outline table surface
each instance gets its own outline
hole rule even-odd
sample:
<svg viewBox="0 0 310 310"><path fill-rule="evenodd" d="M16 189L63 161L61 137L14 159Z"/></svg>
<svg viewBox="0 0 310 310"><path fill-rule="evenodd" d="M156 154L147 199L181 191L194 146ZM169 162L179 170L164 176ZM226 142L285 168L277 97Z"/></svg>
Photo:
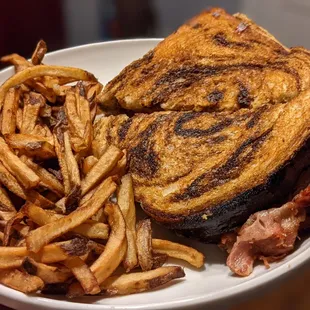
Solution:
<svg viewBox="0 0 310 310"><path fill-rule="evenodd" d="M288 277L280 284L278 284L270 289L269 291L265 292L258 297L251 298L251 299L245 302L240 303L229 308L229 310L299 310L310 310L310 291L309 287L310 281L310 263L308 265L299 270L298 274ZM0 305L0 310L13 310L4 306Z"/></svg>

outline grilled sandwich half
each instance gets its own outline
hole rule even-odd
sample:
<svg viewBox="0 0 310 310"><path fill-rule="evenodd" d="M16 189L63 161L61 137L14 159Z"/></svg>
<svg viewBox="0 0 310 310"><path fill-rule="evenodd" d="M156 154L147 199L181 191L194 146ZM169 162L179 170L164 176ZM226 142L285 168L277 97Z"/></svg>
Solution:
<svg viewBox="0 0 310 310"><path fill-rule="evenodd" d="M184 235L205 241L209 241L243 223L251 214L260 209L269 208L274 204L283 202L294 186L300 174L310 163L309 143L310 127L310 89L286 104L263 105L252 109L241 109L232 113L222 112L178 112L170 111L147 114L137 114L130 118L125 115L105 117L96 123L95 139L101 139L127 150L128 158L128 167L133 177L135 198L141 205L145 212L158 222Z"/></svg>
<svg viewBox="0 0 310 310"><path fill-rule="evenodd" d="M98 100L104 107L120 107L131 110L142 111L174 110L181 111L217 111L228 110L232 111L242 108L251 108L260 106L267 103L276 103L287 102L309 87L310 83L310 53L306 49L300 48L287 49L265 30L258 26L242 14L229 15L224 10L215 8L204 12L190 20L143 57L127 66L121 73L108 83Z"/></svg>

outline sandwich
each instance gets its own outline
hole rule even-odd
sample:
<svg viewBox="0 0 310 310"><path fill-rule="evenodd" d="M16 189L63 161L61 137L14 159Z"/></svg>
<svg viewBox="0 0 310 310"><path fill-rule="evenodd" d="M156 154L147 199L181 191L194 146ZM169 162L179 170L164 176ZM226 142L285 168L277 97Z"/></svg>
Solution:
<svg viewBox="0 0 310 310"><path fill-rule="evenodd" d="M242 14L229 15L222 9L214 8L195 17L182 26L145 55L128 66L106 85L98 100L103 108L113 109L122 108L135 111L148 112L163 110L188 111L233 111L243 108L255 108L266 104L286 103L308 88L310 84L310 52L303 48L294 48L290 49L284 46L265 30L257 25Z"/></svg>

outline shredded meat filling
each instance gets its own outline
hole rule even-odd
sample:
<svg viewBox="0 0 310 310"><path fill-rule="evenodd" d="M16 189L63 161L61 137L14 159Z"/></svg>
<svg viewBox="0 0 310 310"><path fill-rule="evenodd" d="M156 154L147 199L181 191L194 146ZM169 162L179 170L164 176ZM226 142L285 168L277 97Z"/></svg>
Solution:
<svg viewBox="0 0 310 310"><path fill-rule="evenodd" d="M300 223L305 221L306 213L304 208L310 205L310 186L303 190L289 202L278 208L274 208L258 212L250 216L238 233L236 240L232 247L229 245L229 255L227 259L227 264L231 271L240 276L247 276L252 273L255 260L259 259L264 261L265 265L269 268L269 262L275 261L280 259L287 255L293 249L300 225ZM227 246L227 236L222 236L222 244ZM228 240L233 240L232 235Z"/></svg>

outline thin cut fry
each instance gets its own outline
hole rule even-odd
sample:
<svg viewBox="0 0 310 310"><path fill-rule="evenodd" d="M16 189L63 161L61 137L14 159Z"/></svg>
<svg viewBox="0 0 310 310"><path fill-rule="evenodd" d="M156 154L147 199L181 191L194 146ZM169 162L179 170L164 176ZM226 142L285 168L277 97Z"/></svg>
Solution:
<svg viewBox="0 0 310 310"><path fill-rule="evenodd" d="M0 60L2 62L7 62L15 66L15 72L19 72L23 70L32 66L33 65L29 62L23 57L15 53L14 53L2 57Z"/></svg>
<svg viewBox="0 0 310 310"><path fill-rule="evenodd" d="M153 265L152 248L152 238L151 221L148 219L144 220L142 220L138 222L137 227L137 238L136 236L137 251L139 264L142 270L145 271L151 270Z"/></svg>
<svg viewBox="0 0 310 310"><path fill-rule="evenodd" d="M68 170L70 183L70 187L71 189L75 187L80 187L80 182L81 184L80 177L79 168L76 160L72 152L71 145L70 146L69 136L67 131L66 130L63 134L64 140L64 144L65 158Z"/></svg>
<svg viewBox="0 0 310 310"><path fill-rule="evenodd" d="M30 275L26 273L24 273L16 269L12 269L14 270L0 270L0 283L4 285L24 293L30 293L35 292L43 288L44 284L44 283L39 277Z"/></svg>
<svg viewBox="0 0 310 310"><path fill-rule="evenodd" d="M128 272L137 266L138 262L137 254L136 239L136 217L133 188L131 175L127 174L127 175L123 176L121 180L121 184L118 191L117 198L118 204L121 210L125 220L126 226L127 250L125 258L123 262L126 272Z"/></svg>
<svg viewBox="0 0 310 310"><path fill-rule="evenodd" d="M5 140L11 148L19 150L21 154L24 154L30 157L34 157L42 159L47 159L51 158L56 157L54 146L49 143L44 137L31 135L27 134L15 134L11 134L5 135Z"/></svg>
<svg viewBox="0 0 310 310"><path fill-rule="evenodd" d="M106 201L110 196L116 189L116 185L110 177L102 183L94 195L86 204L82 206L63 218L36 229L30 232L26 239L27 248L31 251L38 252L43 246L47 244L54 239L69 231L78 226L84 222L93 215L103 206Z"/></svg>
<svg viewBox="0 0 310 310"><path fill-rule="evenodd" d="M109 228L106 224L88 220L73 229L72 228L72 232L79 234L88 238L95 239L107 239L109 235ZM41 208L30 203L25 204L21 211L21 212L32 220L40 226L43 226L65 216L55 213L49 213Z"/></svg>
<svg viewBox="0 0 310 310"><path fill-rule="evenodd" d="M83 289L86 294L94 295L99 293L100 292L100 288L99 286L96 278L87 265L78 257L73 257L68 259L63 262L66 267L70 269L76 278L80 283Z"/></svg>
<svg viewBox="0 0 310 310"><path fill-rule="evenodd" d="M98 161L98 159L94 156L93 155L86 157L83 161L83 173L86 175Z"/></svg>
<svg viewBox="0 0 310 310"><path fill-rule="evenodd" d="M22 124L23 110L20 108L18 108L16 114L16 126L18 130L21 130Z"/></svg>
<svg viewBox="0 0 310 310"><path fill-rule="evenodd" d="M0 218L1 218L7 221L8 220L9 220L16 214L16 210L9 197L5 189L0 185Z"/></svg>
<svg viewBox="0 0 310 310"><path fill-rule="evenodd" d="M127 157L127 153L126 150L122 150L123 154L124 154L122 158L118 161L115 167L109 172L108 176L119 176L119 177L123 176L126 172Z"/></svg>
<svg viewBox="0 0 310 310"><path fill-rule="evenodd" d="M113 168L116 164L119 159L123 156L123 153L116 147L111 145L108 149L99 160L93 167L85 177L81 183L82 196L83 196L91 189L99 183Z"/></svg>
<svg viewBox="0 0 310 310"><path fill-rule="evenodd" d="M90 268L97 278L99 285L108 278L119 265L123 259L126 252L127 245L126 240L125 222L121 212L117 204L107 203L105 208L105 212L108 217L108 220L111 227L111 232L105 249L98 259L94 262Z"/></svg>
<svg viewBox="0 0 310 310"><path fill-rule="evenodd" d="M17 88L11 88L6 95L3 107L2 116L1 130L3 135L8 134L15 133L16 127L16 116L19 105L20 91L20 87L15 87Z"/></svg>
<svg viewBox="0 0 310 310"><path fill-rule="evenodd" d="M27 134L31 134L33 131L36 125L39 115L40 109L45 106L45 101L44 97L40 94L32 92L29 92L31 93L25 95L24 102L23 116L23 120L21 129L21 133Z"/></svg>
<svg viewBox="0 0 310 310"><path fill-rule="evenodd" d="M40 181L40 178L24 163L13 153L5 142L3 138L0 138L0 159L5 167L17 178L20 183L24 185L27 189L32 188L38 185Z"/></svg>
<svg viewBox="0 0 310 310"><path fill-rule="evenodd" d="M45 283L61 283L65 281L70 277L73 276L71 272L68 268L64 267L60 267L52 266L37 262L33 259L29 257L26 257L23 262L22 265L23 270L28 273L28 274L37 276L42 279Z"/></svg>
<svg viewBox="0 0 310 310"><path fill-rule="evenodd" d="M21 159L25 164L35 172L40 178L40 183L45 187L57 194L57 195L61 196L64 194L64 190L63 186L55 176L46 170L46 169L35 163L30 159L25 156L22 156Z"/></svg>
<svg viewBox="0 0 310 310"><path fill-rule="evenodd" d="M41 195L37 192L33 190L26 190L21 186L10 172L3 166L1 162L0 163L0 183L1 183L8 189L19 197L25 200L27 200L33 203L42 207L50 207L54 205L53 202L49 201L48 199Z"/></svg>
<svg viewBox="0 0 310 310"><path fill-rule="evenodd" d="M114 276L109 278L101 285L102 293L107 296L122 295L137 293L150 290L160 286L169 282L175 279L184 277L185 274L182 268L178 266L167 266L145 272L133 273L129 274L125 274L118 276Z"/></svg>
<svg viewBox="0 0 310 310"><path fill-rule="evenodd" d="M7 92L10 88L15 86L21 84L30 79L39 77L44 76L51 76L71 78L75 80L97 81L93 74L90 73L81 69L68 67L56 66L41 65L39 66L35 66L27 68L22 71L17 73L1 85L0 90L0 108L2 108L3 101Z"/></svg>
<svg viewBox="0 0 310 310"><path fill-rule="evenodd" d="M40 40L37 44L36 48L32 55L31 60L31 61L33 65L37 65L41 64L42 61L47 51L47 46L45 42L46 41Z"/></svg>
<svg viewBox="0 0 310 310"><path fill-rule="evenodd" d="M154 253L165 254L171 257L179 259L186 261L193 266L197 268L201 268L203 266L204 262L204 255L196 250L190 247L176 243L166 240L156 239L152 239L152 245Z"/></svg>

